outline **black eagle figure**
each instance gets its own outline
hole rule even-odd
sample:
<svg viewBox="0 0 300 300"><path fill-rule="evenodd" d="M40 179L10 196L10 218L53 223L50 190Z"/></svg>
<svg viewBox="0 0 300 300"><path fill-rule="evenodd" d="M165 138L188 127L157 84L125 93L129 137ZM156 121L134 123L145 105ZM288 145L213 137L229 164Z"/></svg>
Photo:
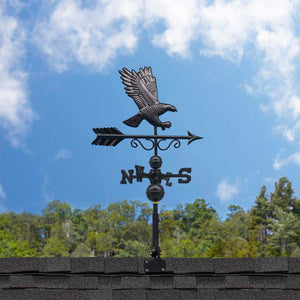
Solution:
<svg viewBox="0 0 300 300"><path fill-rule="evenodd" d="M118 71L121 75L122 82L125 86L126 93L134 100L138 107L140 111L135 115L127 120L123 121L126 125L133 127L138 127L141 122L145 119L151 124L156 127L160 127L164 130L171 127L171 121L163 122L160 121L159 116L163 114L167 111L174 112L178 110L172 105L161 103L158 100L158 94L156 82L156 78L152 74L151 67L144 67L144 69L140 68L138 73L134 70L130 71L124 67L122 71Z"/></svg>

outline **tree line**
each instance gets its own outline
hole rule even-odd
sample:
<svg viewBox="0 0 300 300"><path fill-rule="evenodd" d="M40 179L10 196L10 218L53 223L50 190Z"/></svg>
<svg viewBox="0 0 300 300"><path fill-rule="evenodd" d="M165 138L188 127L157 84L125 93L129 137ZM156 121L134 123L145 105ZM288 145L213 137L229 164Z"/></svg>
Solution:
<svg viewBox="0 0 300 300"><path fill-rule="evenodd" d="M300 200L295 197L291 182L286 177L282 177L275 184L273 193L267 194L266 186L262 186L253 206L247 211L236 205L229 205L226 219L222 220L215 209L203 199L197 199L193 202L178 206L172 210L166 210L162 207L160 213L160 243L163 257L256 257L279 256L300 256ZM18 214L10 211L0 214L0 257L22 257L33 256L37 257L60 256L83 257L83 256L124 257L136 256L147 257L151 244L152 227L151 223L152 209L149 202L133 201L125 200L110 204L105 209L99 205L95 205L85 210L76 209L72 210L69 204L57 200L53 200L47 204L41 215L24 212Z"/></svg>

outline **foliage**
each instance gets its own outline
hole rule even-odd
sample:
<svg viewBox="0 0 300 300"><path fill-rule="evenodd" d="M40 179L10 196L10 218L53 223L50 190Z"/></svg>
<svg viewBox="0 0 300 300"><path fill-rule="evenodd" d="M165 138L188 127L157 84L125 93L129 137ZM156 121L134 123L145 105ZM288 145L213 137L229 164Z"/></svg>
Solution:
<svg viewBox="0 0 300 300"><path fill-rule="evenodd" d="M266 186L262 186L252 208L248 211L237 205L229 205L227 217L224 221L219 217L215 209L208 204L204 199L197 199L193 202L178 206L172 210L165 210L161 204L160 219L160 241L163 257L253 257L276 256L300 256L300 199L295 198L291 183L286 177L282 177L275 183L274 191L267 195ZM149 204L145 202L125 200L110 204L106 208L96 205L84 210L76 209L72 210L70 205L59 200L53 200L47 204L41 215L36 215L24 212L19 214L10 211L0 214L0 257L53 256L64 256L81 257L85 256L120 257L136 256L147 257L151 248L152 228L150 221L152 210Z"/></svg>

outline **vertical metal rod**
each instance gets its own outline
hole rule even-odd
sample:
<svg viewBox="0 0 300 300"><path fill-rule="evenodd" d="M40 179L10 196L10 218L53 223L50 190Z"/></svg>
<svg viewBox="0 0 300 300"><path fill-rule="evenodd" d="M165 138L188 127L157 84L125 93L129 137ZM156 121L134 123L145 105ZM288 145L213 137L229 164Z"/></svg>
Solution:
<svg viewBox="0 0 300 300"><path fill-rule="evenodd" d="M155 156L159 155L157 153L157 138L154 138L154 156ZM154 126L154 135L157 136L157 128L158 127Z"/></svg>
<svg viewBox="0 0 300 300"><path fill-rule="evenodd" d="M156 253L156 257L160 257L159 240L159 229L158 222L159 224L158 211L158 203L153 202L153 216L152 220L153 232L153 249L154 249Z"/></svg>

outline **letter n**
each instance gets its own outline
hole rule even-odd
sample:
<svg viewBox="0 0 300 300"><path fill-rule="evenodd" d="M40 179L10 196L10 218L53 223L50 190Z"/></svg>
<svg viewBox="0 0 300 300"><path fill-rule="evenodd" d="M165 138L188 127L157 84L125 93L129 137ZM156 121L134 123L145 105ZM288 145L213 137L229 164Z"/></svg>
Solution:
<svg viewBox="0 0 300 300"><path fill-rule="evenodd" d="M133 179L133 174L134 170L133 169L129 169L131 170L128 170L129 176L125 170L121 170L122 175L122 179L120 183L122 184L126 184L127 183L126 181L127 179L128 183L132 183Z"/></svg>

